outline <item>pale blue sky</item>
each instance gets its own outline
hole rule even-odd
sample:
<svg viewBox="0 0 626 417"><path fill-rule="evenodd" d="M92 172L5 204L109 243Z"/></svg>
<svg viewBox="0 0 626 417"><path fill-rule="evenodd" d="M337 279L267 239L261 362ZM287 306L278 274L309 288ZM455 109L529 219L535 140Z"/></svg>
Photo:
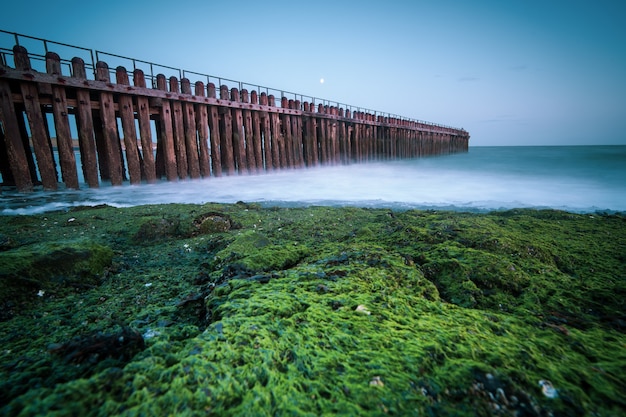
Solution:
<svg viewBox="0 0 626 417"><path fill-rule="evenodd" d="M373 2L361 1L204 1L194 0L110 1L81 6L79 2L31 0L1 6L0 29L11 31L237 80L467 129L471 135L470 146L496 145L626 144L626 0L522 0L494 1L426 0Z"/></svg>

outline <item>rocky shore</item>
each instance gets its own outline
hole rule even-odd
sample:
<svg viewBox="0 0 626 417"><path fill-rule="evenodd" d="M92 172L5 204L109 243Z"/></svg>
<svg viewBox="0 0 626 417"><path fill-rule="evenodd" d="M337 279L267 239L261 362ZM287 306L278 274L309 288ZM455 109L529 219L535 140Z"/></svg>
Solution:
<svg viewBox="0 0 626 417"><path fill-rule="evenodd" d="M431 211L317 207L295 208L264 208L250 203L226 204L137 206L132 208L84 207L30 216L0 217L0 416L132 416L136 415L219 416L417 415L432 416L618 416L626 414L626 334L626 217L619 214L576 214L551 210L513 210L483 214Z"/></svg>

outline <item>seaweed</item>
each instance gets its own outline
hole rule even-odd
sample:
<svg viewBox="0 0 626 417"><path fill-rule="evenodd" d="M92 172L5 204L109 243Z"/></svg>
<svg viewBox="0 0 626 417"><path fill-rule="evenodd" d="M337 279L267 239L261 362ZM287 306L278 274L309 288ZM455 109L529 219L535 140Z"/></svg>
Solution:
<svg viewBox="0 0 626 417"><path fill-rule="evenodd" d="M530 416L621 415L626 412L621 376L626 373L624 296L626 292L626 223L620 214L576 214L560 211L523 209L481 214L434 211L317 207L282 208L240 203L232 205L216 204L78 208L71 211L20 217L17 223L0 217L0 255L19 254L12 265L32 265L32 259L46 259L45 266L58 258L54 251L32 250L56 242L86 242L109 257L58 256L74 261L94 260L77 268L57 267L54 279L43 273L36 285L21 292L21 302L0 325L0 415L373 415L507 415Z"/></svg>

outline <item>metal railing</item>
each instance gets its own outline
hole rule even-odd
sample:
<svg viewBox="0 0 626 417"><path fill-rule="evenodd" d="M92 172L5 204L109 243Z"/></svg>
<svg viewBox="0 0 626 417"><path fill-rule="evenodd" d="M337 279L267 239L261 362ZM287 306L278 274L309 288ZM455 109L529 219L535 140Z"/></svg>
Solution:
<svg viewBox="0 0 626 417"><path fill-rule="evenodd" d="M1 40L7 35L13 38L14 45L22 45L27 41L33 41L40 42L43 47L44 53L31 52L27 47L29 57L36 61L43 62L45 72L45 53L54 52L60 55L59 50L49 51L49 45L66 48L80 52L78 56L84 60L86 69L90 69L95 76L97 62L102 61L106 62L103 57L113 58L127 62L133 70L140 69L144 72L146 81L150 80L152 87L156 89L156 76L164 72L155 72L160 69L173 74L177 74L179 81L186 77L191 82L202 81L207 85L212 82L218 89L225 82L234 83L240 91L247 87L253 88L260 94L264 91L268 96L272 93L279 101L284 97L302 102L308 102L316 106L320 104L324 106L341 108L349 110L351 114L360 113L372 114L375 118L381 117L417 123L429 126L464 131L464 129L402 116L338 102L336 101L301 94L278 89L188 70L123 56L106 52L48 40L7 31L0 29L0 35L4 35ZM9 62L13 55L12 47L6 47L0 40L0 65L11 66ZM69 74L73 76L71 60L61 58L61 66L67 66ZM115 67L110 66L109 71L115 74Z"/></svg>

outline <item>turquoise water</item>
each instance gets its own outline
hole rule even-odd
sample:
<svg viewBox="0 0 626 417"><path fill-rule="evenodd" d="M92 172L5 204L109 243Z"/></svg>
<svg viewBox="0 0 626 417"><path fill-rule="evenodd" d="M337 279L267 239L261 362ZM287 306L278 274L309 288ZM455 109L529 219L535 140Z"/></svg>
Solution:
<svg viewBox="0 0 626 417"><path fill-rule="evenodd" d="M99 189L83 189L76 191L36 192L29 194L19 194L3 189L0 210L2 214L27 214L67 208L72 206L106 204L117 206L164 203L247 202L258 202L271 205L353 205L371 207L450 209L455 210L484 211L524 207L562 209L577 212L626 211L626 146L565 146L561 147L471 147L469 153L407 160L289 170L254 176L238 176L181 181L174 183L165 182L149 185L112 187L104 185Z"/></svg>

